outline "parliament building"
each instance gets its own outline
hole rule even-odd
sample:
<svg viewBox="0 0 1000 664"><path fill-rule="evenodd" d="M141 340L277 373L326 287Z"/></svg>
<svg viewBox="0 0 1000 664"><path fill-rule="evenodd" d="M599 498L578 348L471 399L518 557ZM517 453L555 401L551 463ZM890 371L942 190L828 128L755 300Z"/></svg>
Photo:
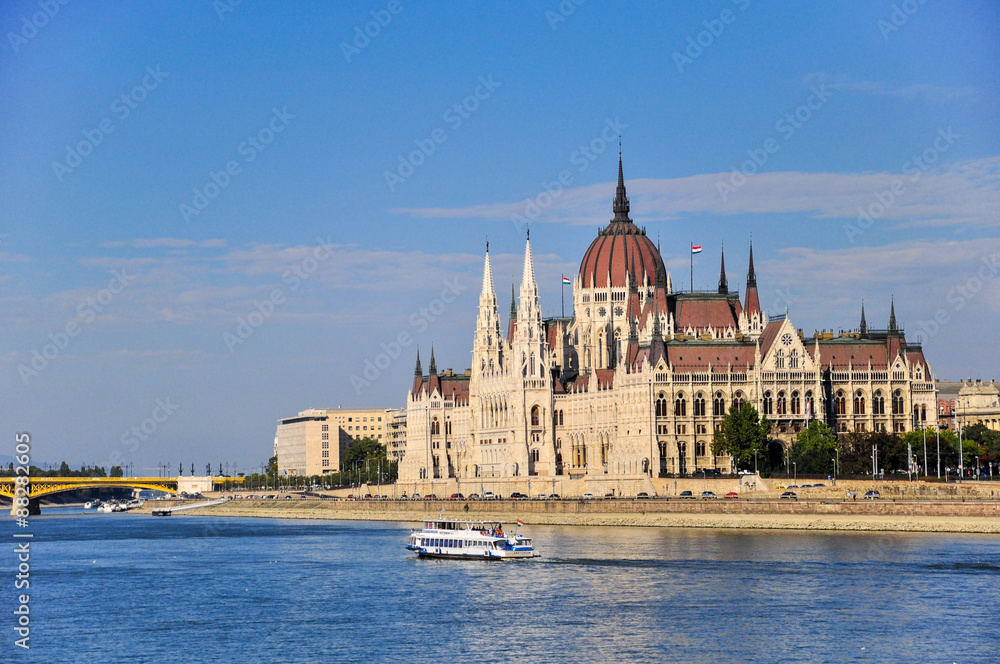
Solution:
<svg viewBox="0 0 1000 664"><path fill-rule="evenodd" d="M463 374L439 373L432 348L426 375L418 353L414 378L406 397L405 418L397 417L399 481L428 486L447 478L477 486L497 479L509 488L524 480L563 478L643 482L643 478L684 477L703 470L736 471L732 458L712 454L712 436L731 406L748 401L772 423L772 436L788 446L811 419L823 419L835 432L870 431L904 432L938 423L936 384L920 346L907 342L896 322L893 305L885 329L869 329L862 306L859 326L839 333L819 332L807 339L786 316L767 316L760 305L751 244L744 295L729 290L723 254L717 292L677 292L657 247L629 217L630 207L620 162L612 217L585 252L573 284L573 317L543 319L528 236L518 299L512 299L506 327L501 319L487 245L473 346L473 366Z"/></svg>

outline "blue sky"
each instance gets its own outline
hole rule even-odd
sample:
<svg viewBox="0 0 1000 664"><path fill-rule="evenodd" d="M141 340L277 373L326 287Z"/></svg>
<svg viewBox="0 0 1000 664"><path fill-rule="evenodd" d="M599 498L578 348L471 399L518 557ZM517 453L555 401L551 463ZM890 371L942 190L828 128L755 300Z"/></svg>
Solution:
<svg viewBox="0 0 1000 664"><path fill-rule="evenodd" d="M999 5L971 2L762 3L749 0L690 3L474 3L327 3L311 7L247 0L233 7L207 0L183 3L68 2L49 18L37 2L8 1L0 12L0 342L3 431L31 431L37 460L104 463L120 458L147 473L161 462L257 466L269 456L276 419L313 406L402 406L418 343L425 359L433 342L439 367L463 370L469 363L484 244L489 237L500 301L519 272L525 229L513 219L531 216L532 240L544 311L559 313L559 274L573 275L596 230L610 218L620 131L633 217L658 239L676 287L688 287L688 243L705 246L695 263L695 288L713 287L724 241L730 285L742 287L751 233L763 306L809 332L854 327L864 299L870 326L885 325L891 297L911 341L919 335L939 378L998 377L1000 308ZM350 380L397 343L400 353L361 385Z"/></svg>

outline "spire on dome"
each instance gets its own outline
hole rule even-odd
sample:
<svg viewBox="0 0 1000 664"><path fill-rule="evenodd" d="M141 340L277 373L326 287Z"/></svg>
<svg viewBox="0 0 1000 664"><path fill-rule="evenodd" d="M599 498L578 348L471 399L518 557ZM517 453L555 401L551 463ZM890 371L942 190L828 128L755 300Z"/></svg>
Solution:
<svg viewBox="0 0 1000 664"><path fill-rule="evenodd" d="M860 322L859 331L862 336L867 335L867 326L865 314L864 304L862 301L861 314L861 318Z"/></svg>
<svg viewBox="0 0 1000 664"><path fill-rule="evenodd" d="M619 158L618 183L616 190L616 194L613 205L614 218L611 220L614 222L630 222L628 215L630 210L630 206L625 187L623 175L621 148L620 143Z"/></svg>
<svg viewBox="0 0 1000 664"><path fill-rule="evenodd" d="M724 254L724 246L721 253L721 267L718 291L721 294L728 294L728 285L726 276Z"/></svg>
<svg viewBox="0 0 1000 664"><path fill-rule="evenodd" d="M752 241L751 239L750 246L749 259L749 263L747 281L747 286L748 288L757 286L754 266Z"/></svg>
<svg viewBox="0 0 1000 664"><path fill-rule="evenodd" d="M429 375L433 376L437 374L437 368L435 358L433 344L431 350L430 362L429 367Z"/></svg>
<svg viewBox="0 0 1000 664"><path fill-rule="evenodd" d="M419 348L417 348L416 356L415 377L422 377L422 369L419 352Z"/></svg>

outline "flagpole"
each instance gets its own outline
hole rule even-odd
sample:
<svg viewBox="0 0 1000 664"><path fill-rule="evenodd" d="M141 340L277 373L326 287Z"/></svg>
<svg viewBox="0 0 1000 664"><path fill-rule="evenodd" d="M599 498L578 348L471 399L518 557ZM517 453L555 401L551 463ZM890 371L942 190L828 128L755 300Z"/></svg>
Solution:
<svg viewBox="0 0 1000 664"><path fill-rule="evenodd" d="M565 275L561 273L561 294L562 314L562 318L565 318L564 289L565 287Z"/></svg>
<svg viewBox="0 0 1000 664"><path fill-rule="evenodd" d="M690 246L690 290L693 294L693 241Z"/></svg>

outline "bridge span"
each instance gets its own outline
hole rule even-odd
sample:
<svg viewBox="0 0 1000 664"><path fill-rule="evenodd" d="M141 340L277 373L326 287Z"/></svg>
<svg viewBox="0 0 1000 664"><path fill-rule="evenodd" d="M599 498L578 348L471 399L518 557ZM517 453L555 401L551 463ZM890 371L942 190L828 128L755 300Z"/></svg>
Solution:
<svg viewBox="0 0 1000 664"><path fill-rule="evenodd" d="M212 491L215 485L227 482L241 483L243 478L215 477L182 476L174 478L149 477L29 477L27 488L29 500L29 510L31 514L40 514L39 500L45 497L85 489L123 488L156 490L174 494L185 492L193 494L199 492ZM0 497L6 497L12 500L18 487L14 477L0 477ZM15 508L12 503L11 514Z"/></svg>

